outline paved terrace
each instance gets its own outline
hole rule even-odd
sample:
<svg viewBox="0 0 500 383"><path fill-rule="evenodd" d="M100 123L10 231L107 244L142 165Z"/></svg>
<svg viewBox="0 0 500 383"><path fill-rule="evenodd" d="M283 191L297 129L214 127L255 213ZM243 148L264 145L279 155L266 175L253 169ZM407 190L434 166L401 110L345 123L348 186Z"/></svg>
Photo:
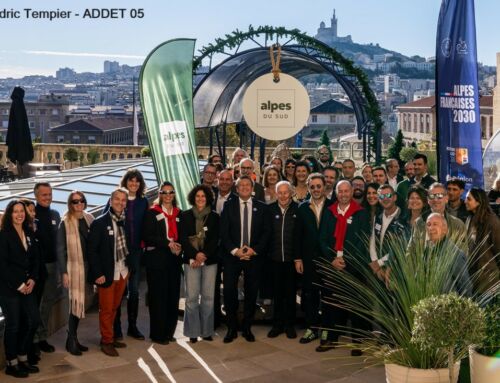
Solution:
<svg viewBox="0 0 500 383"><path fill-rule="evenodd" d="M224 344L225 326L219 328L213 342L201 341L193 345L182 334L182 320L180 316L176 334L177 342L166 345L158 345L148 341L138 341L125 336L127 348L118 350L121 356L114 358L105 356L99 348L98 312L93 308L80 323L79 338L82 343L89 346L90 351L79 357L70 355L65 350L66 329L62 328L50 337L49 342L55 345L57 352L50 354L42 353L42 359L39 365L41 373L30 375L29 379L15 379L0 372L1 383L21 382L76 383L118 382L122 383L143 382L187 382L192 383L215 382L270 382L277 383L284 382L377 383L386 382L383 366L370 366L362 357L352 358L348 349L337 349L322 353L315 352L318 341L305 345L299 344L298 339L288 339L283 335L273 339L267 338L268 325L255 325L252 329L256 337L256 342L250 344L240 336L230 344ZM145 334L149 334L149 319L146 307L141 306L138 326ZM122 308L122 324L126 332L126 303ZM300 329L299 336L304 332Z"/></svg>

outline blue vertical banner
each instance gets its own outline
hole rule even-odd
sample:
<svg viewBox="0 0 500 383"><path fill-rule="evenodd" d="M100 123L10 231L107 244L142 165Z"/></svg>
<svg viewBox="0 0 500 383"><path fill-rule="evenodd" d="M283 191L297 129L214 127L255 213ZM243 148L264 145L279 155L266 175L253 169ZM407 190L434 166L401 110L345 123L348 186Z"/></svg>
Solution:
<svg viewBox="0 0 500 383"><path fill-rule="evenodd" d="M436 48L436 101L437 123L438 163L439 181L444 182L453 178L459 178L465 182L467 191L471 186L483 187L483 172L481 146L481 138L477 59L474 0L443 0L438 21Z"/></svg>

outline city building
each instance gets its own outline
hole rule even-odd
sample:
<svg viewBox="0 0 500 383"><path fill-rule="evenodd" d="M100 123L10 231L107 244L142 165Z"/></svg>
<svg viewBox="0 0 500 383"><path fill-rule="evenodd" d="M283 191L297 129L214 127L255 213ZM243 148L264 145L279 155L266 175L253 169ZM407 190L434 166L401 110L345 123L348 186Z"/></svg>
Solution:
<svg viewBox="0 0 500 383"><path fill-rule="evenodd" d="M493 131L496 132L500 130L500 51L496 55L497 62L496 73L496 85L493 89Z"/></svg>
<svg viewBox="0 0 500 383"><path fill-rule="evenodd" d="M111 61L105 60L103 66L104 66L103 71L105 74L109 74L116 73L120 71L120 67L119 62L115 61Z"/></svg>
<svg viewBox="0 0 500 383"><path fill-rule="evenodd" d="M51 94L39 96L37 102L25 101L25 105L32 139L38 138L43 142L46 138L47 132L50 128L64 123L69 110L69 97L60 95ZM5 139L8 123L11 104L12 100L0 101L0 136Z"/></svg>
<svg viewBox="0 0 500 383"><path fill-rule="evenodd" d="M92 144L119 145L129 145L133 143L133 124L114 118L95 118L93 119L81 119L71 122L49 129L48 134L48 143Z"/></svg>
<svg viewBox="0 0 500 383"><path fill-rule="evenodd" d="M319 137L325 129L326 130L330 138L339 137L354 132L356 127L356 121L354 111L351 107L335 100L331 99L311 109L307 125L303 130L303 136L311 138Z"/></svg>
<svg viewBox="0 0 500 383"><path fill-rule="evenodd" d="M66 67L64 68L60 68L60 69L56 71L56 79L62 81L70 81L74 79L76 74L76 72L71 68Z"/></svg>
<svg viewBox="0 0 500 383"><path fill-rule="evenodd" d="M432 142L436 140L436 118L435 97L431 96L396 107L398 120L398 129L401 129L404 136L408 141L425 142ZM483 148L495 132L493 125L493 96L482 96L480 99L480 120L482 144Z"/></svg>

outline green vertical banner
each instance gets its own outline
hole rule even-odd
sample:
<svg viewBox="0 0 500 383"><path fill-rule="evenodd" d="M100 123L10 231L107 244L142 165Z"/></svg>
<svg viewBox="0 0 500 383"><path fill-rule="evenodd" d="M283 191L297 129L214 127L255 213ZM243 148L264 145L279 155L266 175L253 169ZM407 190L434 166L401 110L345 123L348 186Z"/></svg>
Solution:
<svg viewBox="0 0 500 383"><path fill-rule="evenodd" d="M142 67L139 84L143 114L152 156L158 182L169 181L174 185L178 204L181 209L188 209L187 196L192 187L199 182L199 174L194 133L192 65L195 43L195 39L176 39L165 42L153 50L146 59Z"/></svg>

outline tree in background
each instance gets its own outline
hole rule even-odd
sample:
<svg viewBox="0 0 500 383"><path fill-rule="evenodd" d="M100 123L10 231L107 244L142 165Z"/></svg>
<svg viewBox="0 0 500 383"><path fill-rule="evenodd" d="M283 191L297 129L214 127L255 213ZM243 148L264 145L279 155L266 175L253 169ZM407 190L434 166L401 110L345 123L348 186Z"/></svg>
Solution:
<svg viewBox="0 0 500 383"><path fill-rule="evenodd" d="M95 148L90 148L87 154L87 159L90 165L91 164L95 164L98 162L99 158L99 153L97 149Z"/></svg>
<svg viewBox="0 0 500 383"><path fill-rule="evenodd" d="M387 158L392 158L397 160L401 169L403 169L404 165L404 163L401 158L400 155L401 150L404 148L404 137L402 132L399 128L398 131L394 140L390 145L388 149L387 156Z"/></svg>
<svg viewBox="0 0 500 383"><path fill-rule="evenodd" d="M323 130L319 143L318 147L322 145L324 145L328 148L329 154L329 160L330 164L333 160L333 157L330 145L330 140L327 133L327 129Z"/></svg>
<svg viewBox="0 0 500 383"><path fill-rule="evenodd" d="M144 157L151 157L151 151L149 147L150 146L146 146L141 149L141 156Z"/></svg>
<svg viewBox="0 0 500 383"><path fill-rule="evenodd" d="M418 152L416 148L412 147L404 147L406 148L402 148L399 154L400 155L400 159L405 163L413 159L414 157L417 153Z"/></svg>
<svg viewBox="0 0 500 383"><path fill-rule="evenodd" d="M79 155L77 150L75 148L69 147L71 148L67 148L64 152L63 157L65 160L70 162L70 168L72 168L72 162L74 162L78 160L79 159Z"/></svg>

